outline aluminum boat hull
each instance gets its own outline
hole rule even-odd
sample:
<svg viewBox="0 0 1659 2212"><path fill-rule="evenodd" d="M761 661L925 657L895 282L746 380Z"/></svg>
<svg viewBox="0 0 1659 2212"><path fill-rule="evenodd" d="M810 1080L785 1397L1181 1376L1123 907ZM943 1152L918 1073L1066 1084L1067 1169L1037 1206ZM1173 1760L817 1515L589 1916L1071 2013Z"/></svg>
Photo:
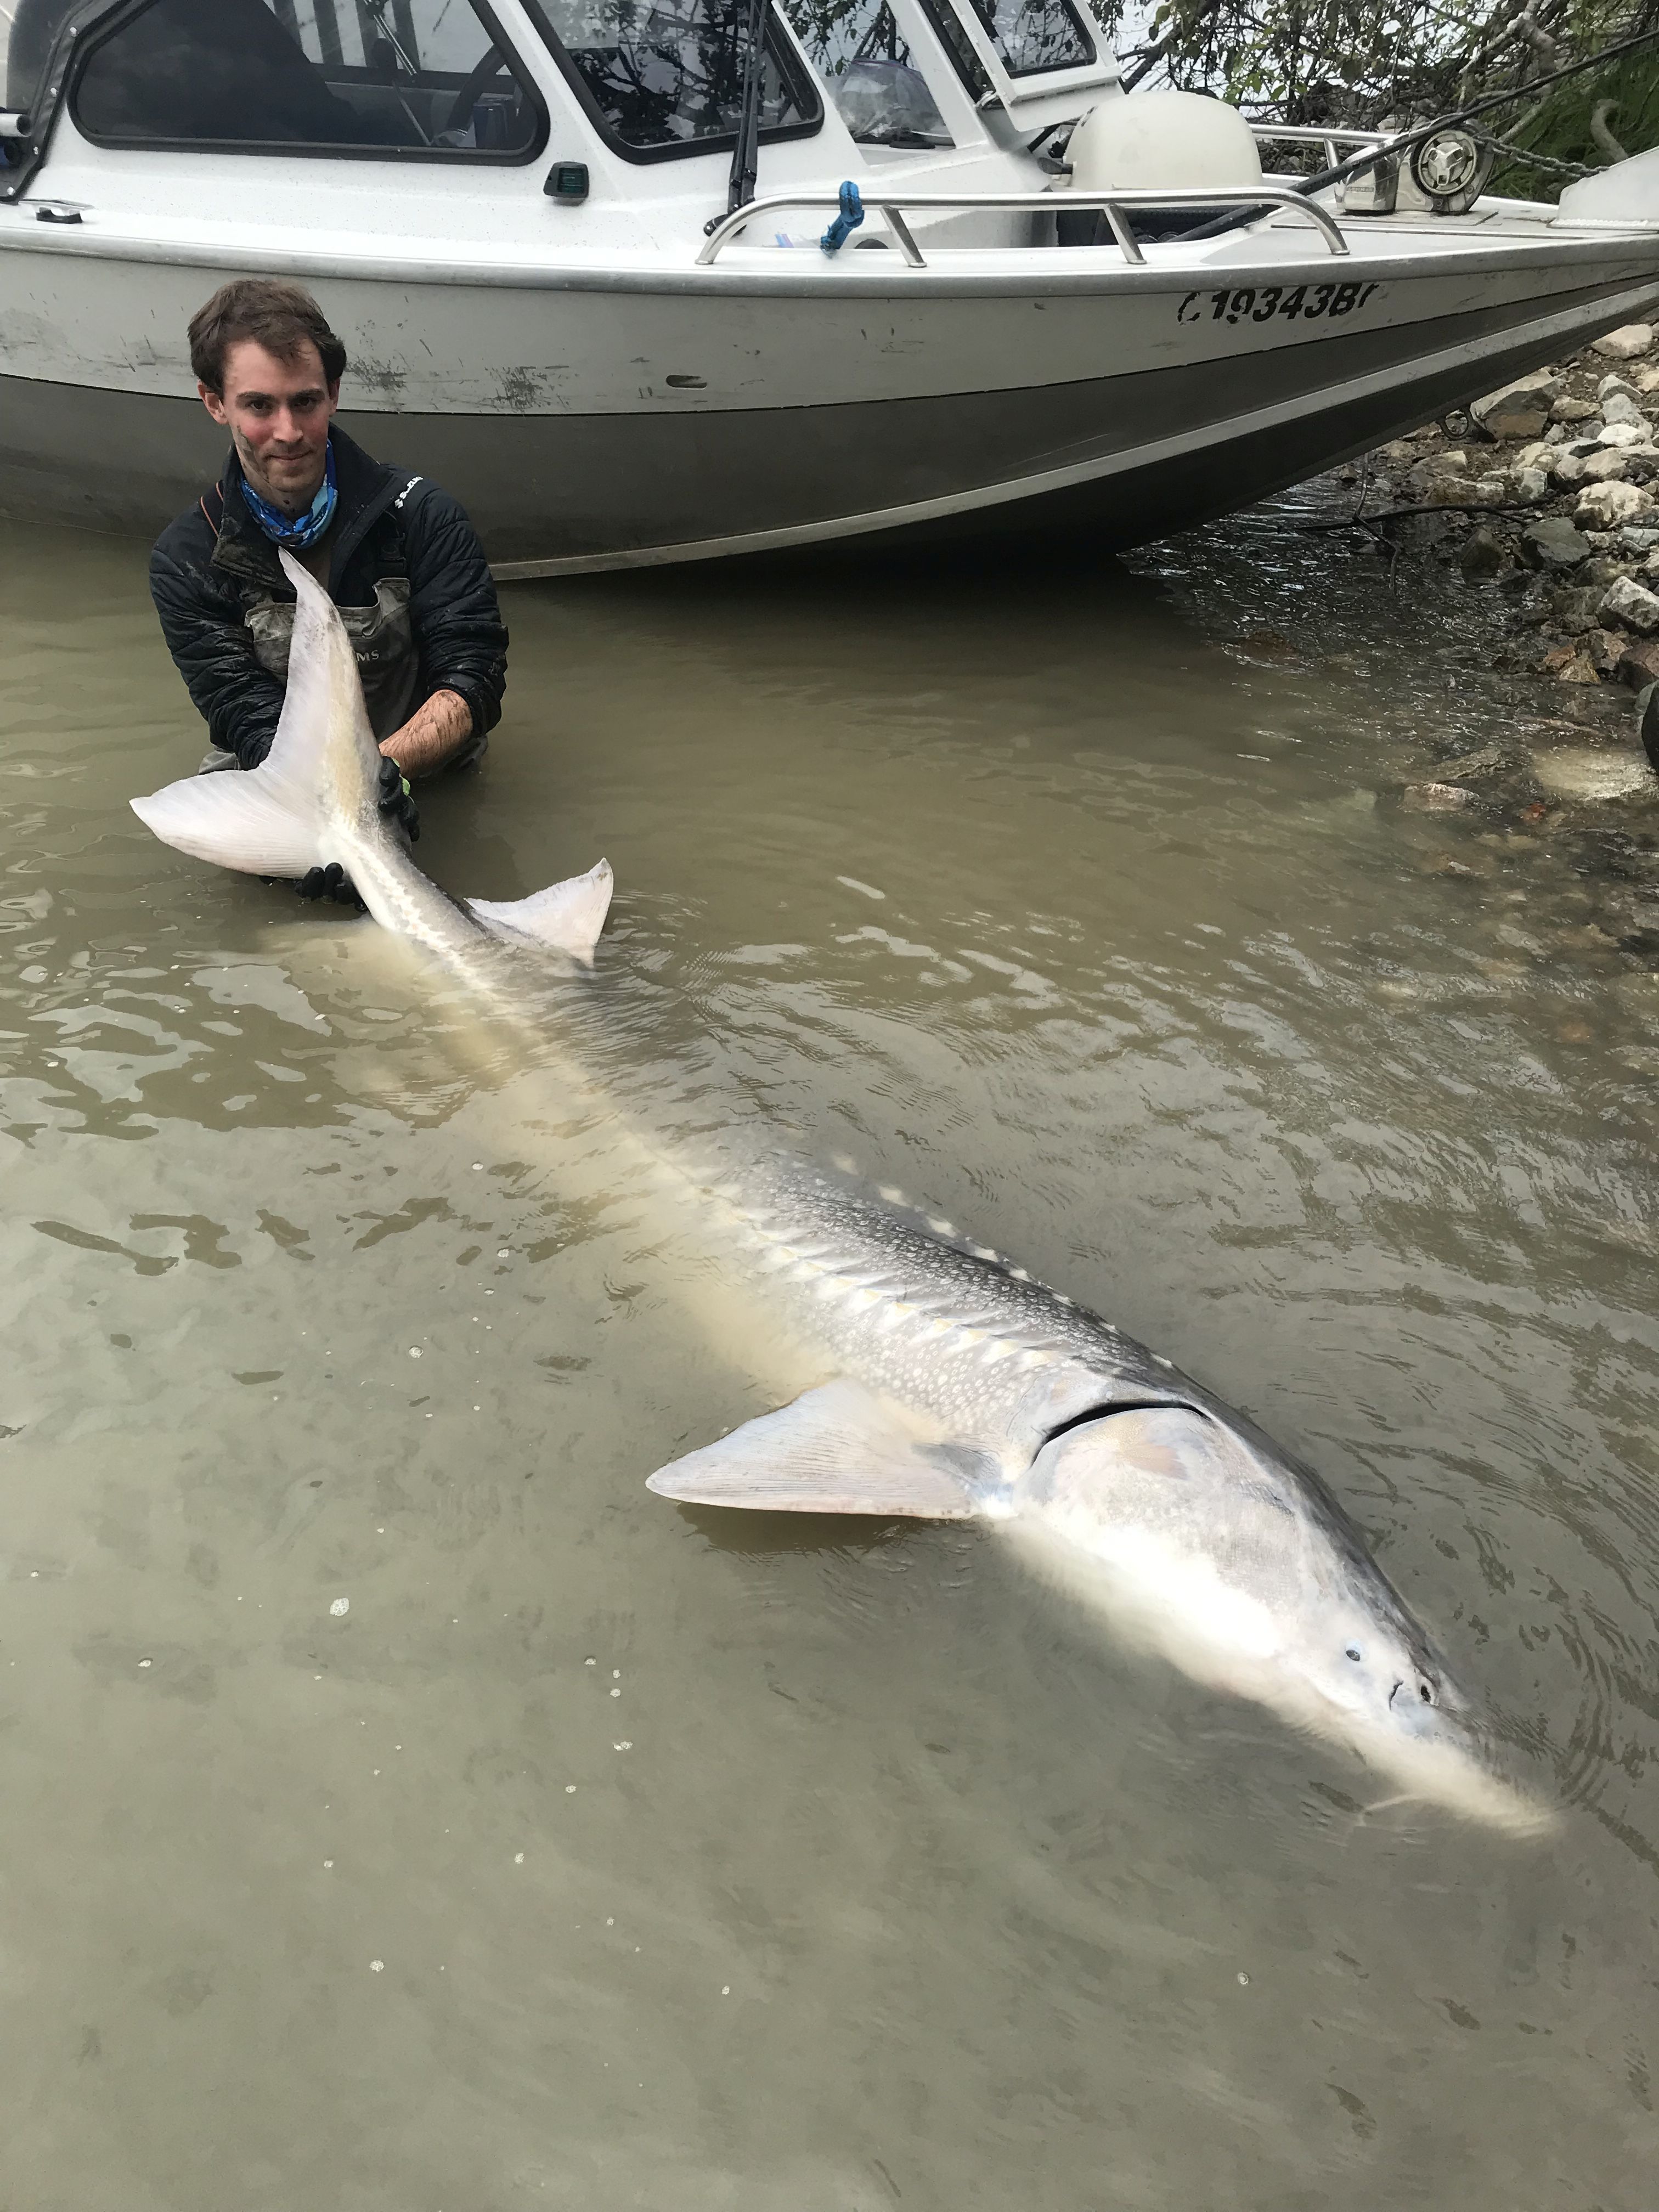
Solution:
<svg viewBox="0 0 1659 2212"><path fill-rule="evenodd" d="M441 481L469 507L499 574L521 577L709 557L833 540L1076 528L1103 550L1121 550L1249 502L1484 392L1659 302L1659 240L1626 234L1478 240L1466 250L1352 224L1352 256L1316 266L1301 228L1259 232L1206 265L1128 271L1094 251L1028 252L969 279L942 267L818 270L806 255L735 254L711 270L648 276L428 267L419 280L327 255L282 266L311 283L354 356L346 422L372 452ZM151 535L217 474L223 441L193 397L179 334L191 310L222 278L260 263L7 228L0 233L0 513ZM1364 304L1344 315L1285 317L1279 303L1317 277Z"/></svg>

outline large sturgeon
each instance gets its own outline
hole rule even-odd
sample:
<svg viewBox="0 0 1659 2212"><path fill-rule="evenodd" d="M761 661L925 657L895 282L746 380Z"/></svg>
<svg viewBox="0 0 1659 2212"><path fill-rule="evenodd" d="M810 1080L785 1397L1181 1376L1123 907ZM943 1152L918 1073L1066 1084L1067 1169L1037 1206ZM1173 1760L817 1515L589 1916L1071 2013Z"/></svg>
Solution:
<svg viewBox="0 0 1659 2212"><path fill-rule="evenodd" d="M659 1495L699 1505L990 1522L1021 1541L1123 1632L1202 1682L1259 1702L1295 1724L1347 1745L1406 1790L1499 1824L1522 1825L1534 1816L1490 1765L1467 1703L1350 1520L1318 1478L1170 1363L951 1228L877 1201L831 1176L772 1158L715 1175L647 1132L629 1137L748 1279L823 1381L793 1401L651 1474ZM329 597L284 554L298 601L285 706L268 760L253 772L190 778L131 804L157 836L198 859L261 874L292 877L337 860L380 925L418 944L501 1006L538 952L590 961L610 905L608 864L515 902L455 902L426 878L376 805L378 760L349 642Z"/></svg>

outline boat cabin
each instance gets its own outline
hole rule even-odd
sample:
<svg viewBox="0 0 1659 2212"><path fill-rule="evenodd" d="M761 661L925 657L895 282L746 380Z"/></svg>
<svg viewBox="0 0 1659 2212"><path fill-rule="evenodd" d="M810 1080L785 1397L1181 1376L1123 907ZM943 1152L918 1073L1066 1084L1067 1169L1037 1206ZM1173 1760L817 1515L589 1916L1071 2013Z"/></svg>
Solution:
<svg viewBox="0 0 1659 2212"><path fill-rule="evenodd" d="M592 211L690 198L720 210L741 118L750 11L746 0L0 0L0 36L5 36L0 189L15 189L38 164L81 177L131 158L189 153L353 164L356 194L372 190L370 164L417 164L442 173L441 190L466 175L533 168L538 193ZM1032 139L1117 92L1117 69L1099 27L1080 0L853 0L853 4L768 11L758 112L759 189L923 164L944 175L1027 159ZM222 163L215 173L233 193L236 180Z"/></svg>

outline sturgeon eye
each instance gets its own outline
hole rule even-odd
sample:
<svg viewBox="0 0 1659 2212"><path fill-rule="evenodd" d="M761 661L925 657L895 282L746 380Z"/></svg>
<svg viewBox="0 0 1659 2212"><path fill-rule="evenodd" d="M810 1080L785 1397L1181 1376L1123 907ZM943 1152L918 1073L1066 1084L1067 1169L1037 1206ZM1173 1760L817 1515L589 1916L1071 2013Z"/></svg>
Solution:
<svg viewBox="0 0 1659 2212"><path fill-rule="evenodd" d="M1420 1701L1428 1705L1433 1705L1435 1702L1434 1693L1431 1687L1426 1681L1419 1680L1418 1689Z"/></svg>
<svg viewBox="0 0 1659 2212"><path fill-rule="evenodd" d="M1362 1656L1359 1648L1351 1645L1346 1648L1346 1656L1352 1661L1357 1662L1360 1661Z"/></svg>

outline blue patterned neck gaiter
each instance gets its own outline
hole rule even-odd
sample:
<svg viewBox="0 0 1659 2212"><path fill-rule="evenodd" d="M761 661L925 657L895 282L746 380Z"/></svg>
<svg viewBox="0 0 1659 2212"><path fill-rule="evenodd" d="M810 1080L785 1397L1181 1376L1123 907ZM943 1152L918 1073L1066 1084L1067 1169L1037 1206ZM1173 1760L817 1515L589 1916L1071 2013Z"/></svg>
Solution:
<svg viewBox="0 0 1659 2212"><path fill-rule="evenodd" d="M307 514L295 519L285 516L257 495L243 473L242 489L245 504L262 530L276 544L291 550L305 550L316 543L332 522L337 501L334 458L331 437L326 448L325 479Z"/></svg>

